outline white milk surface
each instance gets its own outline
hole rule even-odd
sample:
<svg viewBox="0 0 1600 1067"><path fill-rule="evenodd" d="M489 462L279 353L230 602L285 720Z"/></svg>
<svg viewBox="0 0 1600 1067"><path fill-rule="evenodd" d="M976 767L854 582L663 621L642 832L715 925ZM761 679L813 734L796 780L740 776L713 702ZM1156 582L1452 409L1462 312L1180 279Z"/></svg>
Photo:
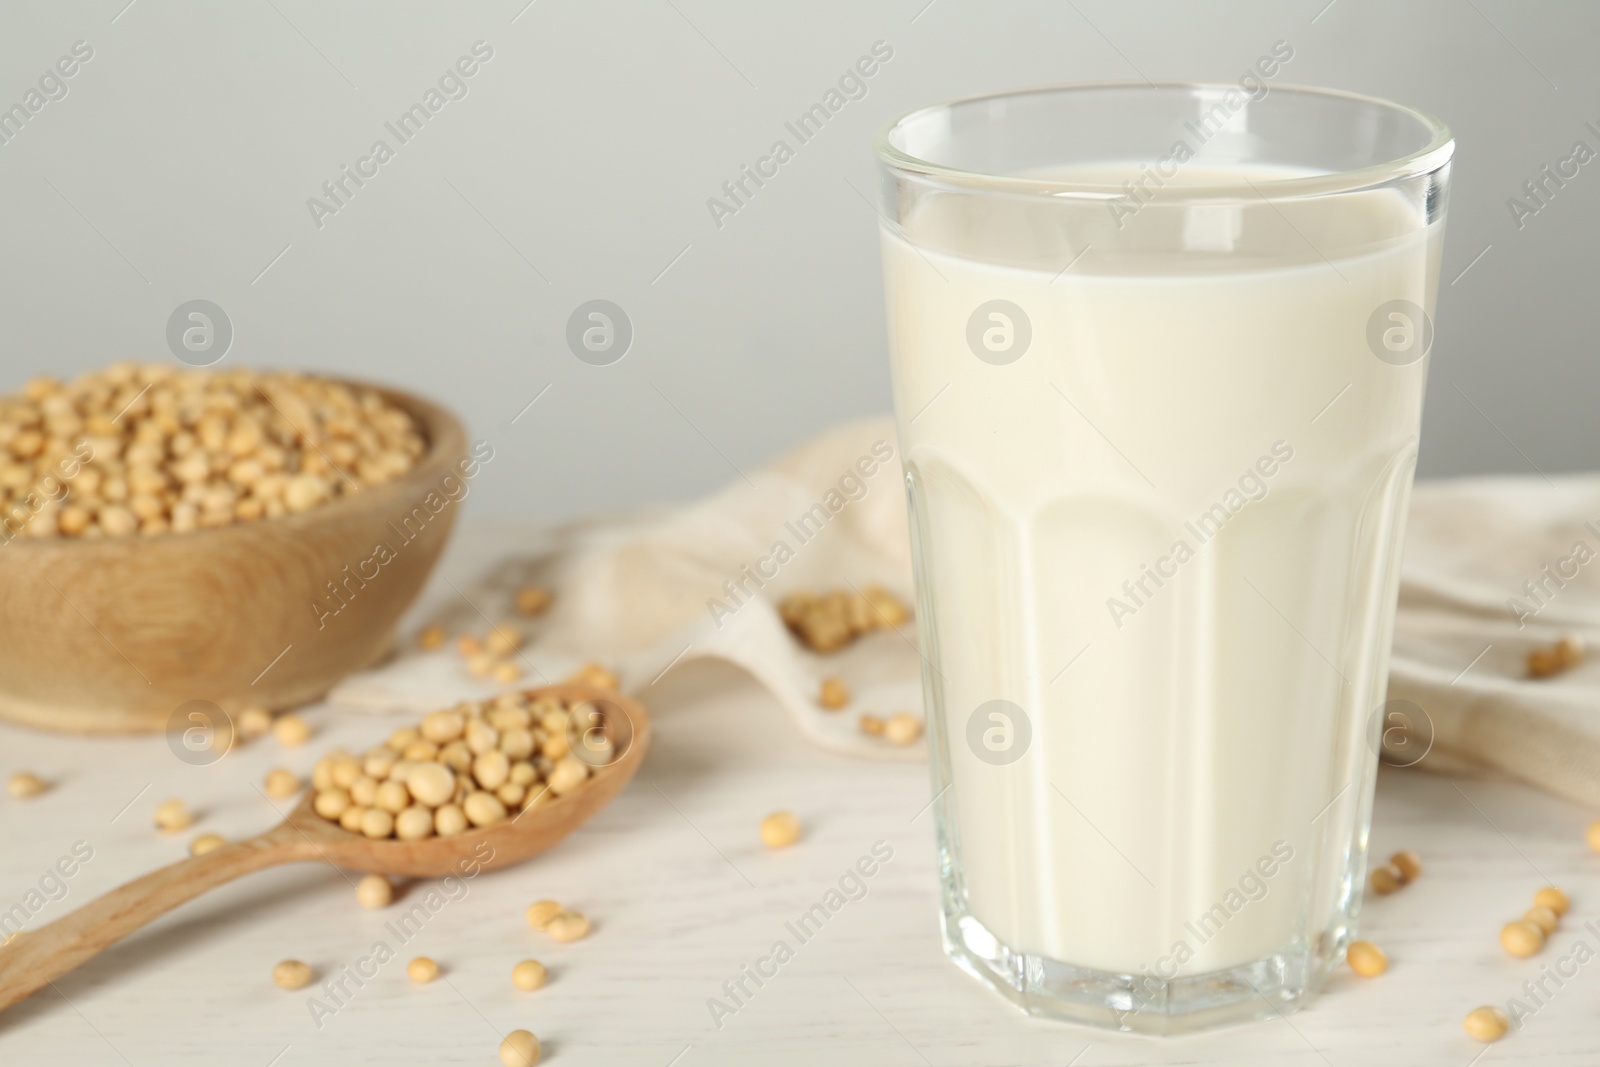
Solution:
<svg viewBox="0 0 1600 1067"><path fill-rule="evenodd" d="M893 365L903 454L912 489L924 627L951 778L949 825L972 914L1011 948L1113 973L1197 974L1254 961L1313 938L1331 912L1372 763L1361 732L1382 695L1403 519L1417 444L1425 360L1398 367L1376 357L1365 339L1372 310L1397 297L1429 307L1428 264L1439 235L1418 230L1331 265L1288 229L1281 258L1198 272L1175 256L1096 273L1092 258L1065 272L1013 268L915 248L889 232L883 237ZM977 306L1001 298L1024 308L1033 333L1024 356L1004 366L983 361L968 347L968 320ZM1032 736L1020 759L1001 765L981 759L968 740L973 709L1001 698L1025 711ZM1227 208L1209 208L1188 222L1195 241L1227 244ZM911 237L936 231L939 220L911 220ZM1374 213L1403 210L1375 197Z"/></svg>

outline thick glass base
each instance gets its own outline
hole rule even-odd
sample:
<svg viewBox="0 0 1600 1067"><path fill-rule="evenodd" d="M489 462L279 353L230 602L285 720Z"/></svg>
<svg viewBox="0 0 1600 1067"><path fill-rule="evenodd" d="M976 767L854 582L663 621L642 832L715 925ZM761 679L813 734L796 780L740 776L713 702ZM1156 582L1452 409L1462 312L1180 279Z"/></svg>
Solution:
<svg viewBox="0 0 1600 1067"><path fill-rule="evenodd" d="M1028 1014L1109 1029L1156 1035L1182 1034L1223 1025L1278 1017L1299 1009L1317 990L1326 972L1325 960L1308 953L1273 955L1235 968L1166 980L1150 975L1117 974L1087 969L1010 949L970 914L945 912L940 918L946 952L956 963Z"/></svg>

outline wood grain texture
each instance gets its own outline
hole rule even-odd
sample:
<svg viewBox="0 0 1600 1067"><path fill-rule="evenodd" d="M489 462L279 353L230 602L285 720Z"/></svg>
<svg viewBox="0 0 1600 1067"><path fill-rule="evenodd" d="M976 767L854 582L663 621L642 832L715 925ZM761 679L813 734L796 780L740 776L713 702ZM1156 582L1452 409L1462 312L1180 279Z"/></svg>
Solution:
<svg viewBox="0 0 1600 1067"><path fill-rule="evenodd" d="M278 709L314 700L342 678L379 660L391 646L396 622L422 587L450 533L459 505L450 501L449 485L459 485L466 442L460 423L444 409L409 394L367 385L415 416L430 446L416 467L392 482L343 497L305 513L193 532L94 541L18 539L0 546L0 717L34 726L81 732L163 730L177 707L193 699L213 703L229 714L256 704ZM393 557L380 564L373 558L379 545L389 546Z"/></svg>
<svg viewBox="0 0 1600 1067"><path fill-rule="evenodd" d="M592 701L604 712L603 728L613 744L614 760L596 770L582 787L496 826L417 841L374 840L347 831L315 814L309 792L280 825L266 832L178 862L127 883L71 913L0 948L0 1011L44 987L131 933L199 895L249 873L284 863L322 861L355 871L411 877L467 877L516 864L553 846L603 808L636 772L649 744L649 717L643 706L624 696L580 686L561 685L528 690L530 697L553 697L571 702Z"/></svg>
<svg viewBox="0 0 1600 1067"><path fill-rule="evenodd" d="M0 1015L0 1065L84 1067L324 1067L495 1064L500 1037L519 1026L539 1034L550 1066L669 1067L1066 1067L1459 1067L1516 1064L1589 1067L1600 1061L1600 956L1588 961L1517 1031L1486 1051L1461 1032L1462 1015L1479 1004L1502 1004L1582 942L1600 945L1600 860L1583 841L1592 812L1521 784L1383 769L1377 789L1372 854L1417 848L1426 870L1415 884L1365 904L1359 931L1389 953L1390 971L1370 981L1344 972L1302 1013L1177 1039L1115 1034L1025 1017L948 961L938 943L939 874L926 765L858 761L809 744L766 691L737 671L697 661L674 669L643 695L651 713L651 749L633 783L568 840L526 862L473 879L399 884L392 906L371 912L358 906L351 878L322 863L287 864L220 887L169 914ZM303 774L332 746L359 751L416 716L369 714L316 705L302 711L317 733L312 744L285 750L269 739L241 747L210 768L182 766L159 736L81 738L0 725L0 769L38 771L53 787L30 801L0 802L0 919L27 898L31 931L97 895L182 855L185 839L156 833L150 816L166 796L183 796L207 831L244 839L286 815L256 788L275 765ZM417 622L449 608L494 560L528 550L540 534L534 523L465 523L414 613ZM1563 886L1574 906L1543 953L1523 961L1505 956L1496 934L1546 881ZM788 929L881 839L895 855L804 945ZM587 939L560 945L526 926L524 909L544 897L581 909L595 924ZM797 953L718 1024L707 1007L782 939ZM395 951L329 1018L313 1019L310 1000L332 1004L321 983L354 972L380 940ZM759 819L773 810L793 810L805 828L797 845L773 852L757 836ZM76 842L94 853L54 896L28 897ZM286 956L316 969L316 985L292 994L273 987L269 973ZM508 980L513 965L532 956L551 968L547 987L526 994ZM404 972L415 955L436 958L448 979L417 986ZM439 908L402 940L392 930L436 893Z"/></svg>

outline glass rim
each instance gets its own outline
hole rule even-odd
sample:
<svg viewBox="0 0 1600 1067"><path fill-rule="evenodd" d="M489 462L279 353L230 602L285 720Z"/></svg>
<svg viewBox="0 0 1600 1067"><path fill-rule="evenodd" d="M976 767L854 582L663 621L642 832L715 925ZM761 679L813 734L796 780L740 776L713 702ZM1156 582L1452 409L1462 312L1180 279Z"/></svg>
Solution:
<svg viewBox="0 0 1600 1067"><path fill-rule="evenodd" d="M1101 81L1064 83L978 94L925 105L903 113L879 129L873 145L880 162L894 170L973 190L1061 199L1103 200L1125 196L1127 190L1118 185L995 174L944 165L906 153L892 143L893 134L917 118L969 104L1051 94L1065 94L1090 90L1244 92L1238 83L1187 81ZM1402 157L1349 170L1286 178L1266 178L1260 181L1187 183L1163 189L1163 198L1170 203L1250 196L1288 198L1357 191L1395 180L1432 173L1448 163L1453 156L1454 136L1446 123L1429 113L1383 98L1334 89L1285 83L1269 85L1269 95L1285 94L1341 100L1388 111L1417 123L1430 137L1423 147Z"/></svg>

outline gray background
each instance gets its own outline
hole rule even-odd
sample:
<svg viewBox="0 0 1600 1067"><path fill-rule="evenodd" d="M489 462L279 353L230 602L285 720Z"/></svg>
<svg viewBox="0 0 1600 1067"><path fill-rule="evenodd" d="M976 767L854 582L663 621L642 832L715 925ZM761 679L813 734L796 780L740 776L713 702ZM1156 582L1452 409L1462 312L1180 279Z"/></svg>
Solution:
<svg viewBox="0 0 1600 1067"><path fill-rule="evenodd" d="M805 2L505 0L444 4L262 0L220 3L109 0L8 6L0 14L0 107L14 103L80 38L96 55L0 154L4 254L0 256L0 388L40 373L68 375L120 358L166 359L165 322L178 303L204 297L228 310L236 336L227 364L289 365L392 382L439 398L504 447L473 491L477 515L555 517L681 499L706 492L829 424L890 405L872 192L871 135L896 113L937 99L1039 83L1105 79L1235 79L1280 38L1296 51L1278 81L1328 85L1396 99L1445 117L1459 139L1421 465L1422 474L1559 472L1592 465L1597 368L1590 357L1600 161L1591 163L1519 231L1505 201L1581 138L1598 148L1600 4L1474 0L1418 2L1171 3L809 0ZM777 138L879 39L894 48L893 60L736 215L714 226L706 201ZM315 227L305 201L361 154L462 55L481 38L495 57L334 216ZM611 367L582 364L565 347L566 319L578 304L601 297L623 306L636 329L631 351Z"/></svg>

